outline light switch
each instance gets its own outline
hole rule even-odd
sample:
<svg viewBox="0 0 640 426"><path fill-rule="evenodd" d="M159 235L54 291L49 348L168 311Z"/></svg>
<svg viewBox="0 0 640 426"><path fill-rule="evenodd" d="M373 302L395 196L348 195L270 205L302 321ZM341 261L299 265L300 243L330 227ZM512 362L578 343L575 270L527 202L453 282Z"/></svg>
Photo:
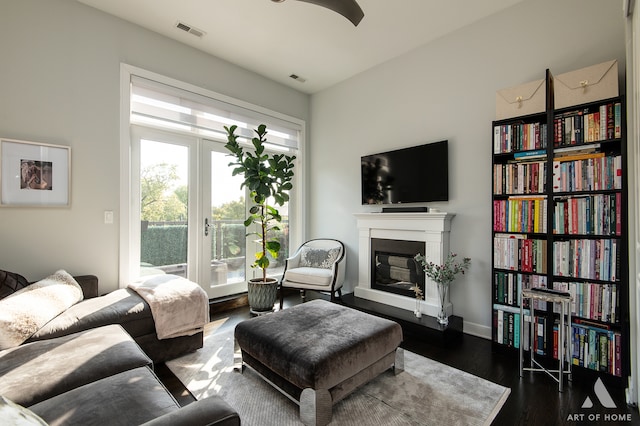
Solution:
<svg viewBox="0 0 640 426"><path fill-rule="evenodd" d="M104 223L107 224L113 224L114 217L113 212L114 211L105 211L104 214Z"/></svg>

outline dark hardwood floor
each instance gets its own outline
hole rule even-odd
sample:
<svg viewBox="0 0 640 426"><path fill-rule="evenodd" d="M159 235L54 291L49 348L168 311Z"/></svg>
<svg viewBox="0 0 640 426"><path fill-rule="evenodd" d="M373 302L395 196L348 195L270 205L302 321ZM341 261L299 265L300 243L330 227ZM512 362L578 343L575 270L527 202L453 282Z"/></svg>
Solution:
<svg viewBox="0 0 640 426"><path fill-rule="evenodd" d="M617 408L604 408L594 390L596 376L589 374L575 374L571 382L565 381L564 393L559 393L557 383L543 373L525 373L523 378L519 378L518 357L516 352L506 353L494 350L491 341L466 334L452 347L443 347L432 343L414 331L405 332L404 341L402 345L405 349L510 388L511 393L492 425L563 425L576 424L597 425L640 424L640 416L637 408L628 406L625 401L625 390L621 387L605 382L605 387ZM195 400L192 396L165 365L156 365L156 373L178 401L183 406ZM238 307L228 310L223 306L211 305L211 320L227 319L225 326L234 326L238 322L250 317L248 307ZM300 303L300 298L296 293L285 297L285 307ZM587 397L593 402L593 408L581 408Z"/></svg>

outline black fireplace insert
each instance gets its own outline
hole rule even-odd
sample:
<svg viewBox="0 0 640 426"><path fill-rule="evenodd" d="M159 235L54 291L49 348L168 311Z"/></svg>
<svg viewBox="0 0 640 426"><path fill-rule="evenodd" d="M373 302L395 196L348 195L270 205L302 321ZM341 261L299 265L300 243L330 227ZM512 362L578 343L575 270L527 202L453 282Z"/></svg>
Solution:
<svg viewBox="0 0 640 426"><path fill-rule="evenodd" d="M425 282L425 276L420 264L413 259L416 254L424 255L425 249L425 242L371 238L371 288L410 297L416 297L413 287L418 286L424 296Z"/></svg>

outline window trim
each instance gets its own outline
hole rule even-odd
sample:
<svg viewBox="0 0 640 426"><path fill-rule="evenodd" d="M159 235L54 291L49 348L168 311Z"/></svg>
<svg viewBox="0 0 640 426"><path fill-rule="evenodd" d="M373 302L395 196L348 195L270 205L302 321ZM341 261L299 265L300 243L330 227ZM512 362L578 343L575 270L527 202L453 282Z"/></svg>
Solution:
<svg viewBox="0 0 640 426"><path fill-rule="evenodd" d="M269 117L290 122L300 127L300 135L297 156L298 166L295 171L292 194L293 206L290 205L290 220L289 227L291 247L298 247L305 239L303 222L304 222L305 191L303 189L306 181L305 168L306 122L300 119L199 87L159 74L121 62L120 70L120 201L119 275L119 287L126 287L131 280L132 275L131 254L132 248L130 242L136 230L135 225L131 220L133 201L131 168L132 156L131 149L132 145L130 116L131 100L131 80L133 75L185 90L252 111L257 114L266 115L265 120Z"/></svg>

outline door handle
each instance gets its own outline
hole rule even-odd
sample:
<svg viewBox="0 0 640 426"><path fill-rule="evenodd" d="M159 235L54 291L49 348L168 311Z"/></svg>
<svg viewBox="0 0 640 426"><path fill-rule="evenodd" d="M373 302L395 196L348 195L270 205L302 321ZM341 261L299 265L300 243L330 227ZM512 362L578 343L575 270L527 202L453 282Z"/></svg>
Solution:
<svg viewBox="0 0 640 426"><path fill-rule="evenodd" d="M209 235L209 229L211 226L211 225L208 218L205 218L204 221L204 235L207 236Z"/></svg>

